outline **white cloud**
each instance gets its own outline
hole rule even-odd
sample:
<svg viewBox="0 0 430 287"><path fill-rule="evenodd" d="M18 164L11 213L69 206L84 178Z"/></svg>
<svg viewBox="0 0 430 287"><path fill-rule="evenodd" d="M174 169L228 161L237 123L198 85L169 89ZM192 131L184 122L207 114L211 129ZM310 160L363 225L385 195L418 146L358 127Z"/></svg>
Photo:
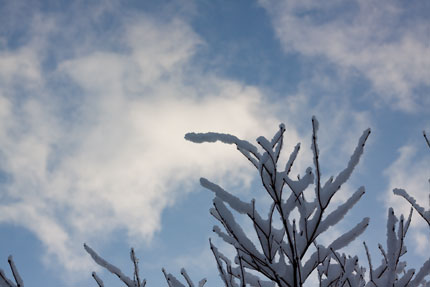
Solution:
<svg viewBox="0 0 430 287"><path fill-rule="evenodd" d="M427 40L427 20L417 15L409 15L413 9L406 4L404 8L398 3L391 1L359 1L346 3L341 1L269 1L261 0L260 2L269 12L272 17L275 30L286 52L298 52L306 56L322 56L345 71L357 71L370 80L379 99L375 98L377 103L388 104L396 109L407 111L413 111L419 109L423 103L429 104L426 93L416 91L423 87L429 87L430 69L430 47Z"/></svg>
<svg viewBox="0 0 430 287"><path fill-rule="evenodd" d="M18 77L25 80L38 81L40 80L41 76L39 73L39 64L33 51L24 48L20 50L13 53L4 52L0 54L0 78L3 83L8 84L16 78Z"/></svg>
<svg viewBox="0 0 430 287"><path fill-rule="evenodd" d="M232 133L251 140L261 134L273 134L278 123L272 112L272 105L267 103L258 89L197 71L189 62L201 41L185 22L175 19L163 24L143 15L140 21L127 21L124 34L117 37L125 49L120 51L93 48L58 63L58 68L48 76L39 64L43 58L39 53L40 46L53 44L30 41L24 48L0 56L0 63L9 69L2 69L6 79L21 73L21 85L32 92L23 96L10 81L3 86L0 94L1 110L0 146L2 154L1 168L11 174L12 180L5 184L6 192L2 197L0 221L14 223L29 229L44 243L50 256L62 264L69 270L88 270L88 260L84 258L81 243L86 240L103 240L114 230L125 228L129 238L150 240L153 234L161 228L160 216L163 209L191 190L191 185L197 183L200 175L233 183L238 181L249 183L251 178L248 162L240 157L234 148L217 145L197 145L184 141L184 133L191 131L216 131ZM79 93L67 98L55 94L64 90L48 88L53 74L68 84L63 89L71 89L71 83L79 88ZM35 79L39 85L31 85Z"/></svg>
<svg viewBox="0 0 430 287"><path fill-rule="evenodd" d="M6 194L2 196L0 221L14 223L29 229L44 243L49 254L45 262L55 265L54 257L70 271L88 270L89 261L83 260L82 241L106 241L113 230L124 229L130 238L149 240L161 227L160 216L162 211L190 190L201 175L223 184L249 183L255 172L249 164L234 148L217 144L197 145L185 141L182 136L189 131L215 131L231 133L251 141L260 135L273 136L279 123L278 116L287 124L285 154L286 158L300 138L295 126L306 124L304 131L311 131L310 116L315 113L320 120L320 147L325 156L335 149L336 159L324 159L324 165L337 161L344 166L362 130L370 125L366 112L354 112L349 105L327 97L322 97L319 105L313 107L313 101L304 87L296 97L289 97L281 104L268 102L262 92L257 88L202 72L194 66L192 57L202 42L185 21L174 17L168 21L160 21L143 14L124 22L113 34L98 36L88 27L71 23L62 32L79 38L58 43L50 42L49 37L62 31L54 23L64 23L64 19L50 19L46 25L40 16L35 22L37 33L20 49L0 54L1 79L6 79L0 89L0 168L11 174L12 181L5 184ZM309 141L303 143L295 174L304 170L312 160ZM45 71L42 62L51 51L58 57L53 70ZM93 20L81 15L78 20L87 24ZM16 88L17 82L28 94ZM341 139L341 143L333 143L333 139ZM95 17L102 17L102 8ZM115 41L114 49L108 45Z"/></svg>

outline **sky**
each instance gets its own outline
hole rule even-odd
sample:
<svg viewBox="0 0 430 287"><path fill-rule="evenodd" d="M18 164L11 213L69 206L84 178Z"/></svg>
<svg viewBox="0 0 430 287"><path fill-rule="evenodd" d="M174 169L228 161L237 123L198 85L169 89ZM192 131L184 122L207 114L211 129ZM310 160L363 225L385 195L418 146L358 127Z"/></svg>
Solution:
<svg viewBox="0 0 430 287"><path fill-rule="evenodd" d="M341 203L360 186L365 186L366 193L345 219L320 240L324 243L369 215L371 223L365 233L347 248L347 252L363 254L362 241L366 239L374 260L380 261L376 243L385 244L387 210L391 205L398 214L410 211L406 201L392 194L392 188L404 188L424 206L429 207L430 154L422 135L422 130L430 131L430 3L426 1L283 1L279 0L241 1L77 1L1 1L0 6L0 235L0 267L10 276L7 259L11 253L26 284L34 286L97 286L90 273L95 269L108 286L119 286L118 279L97 267L83 248L84 241L105 258L131 276L130 247L134 247L140 260L141 272L151 286L166 286L161 268L179 277L183 266L196 282L206 276L209 286L221 285L209 246L209 238L229 255L228 247L211 232L215 221L208 213L214 195L199 186L199 177L207 177L248 202L253 197L263 206L268 202L254 169L232 146L221 144L195 144L184 140L185 133L214 131L233 134L252 143L261 134L271 139L281 122L286 126L284 158L288 156L298 141L303 145L293 174L302 174L312 163L311 143L312 115L320 121L319 141L323 179L336 174L345 167L363 130L370 127L372 132L359 165L351 178L334 199L333 205ZM408 236L408 262L411 267L419 267L427 258L429 231L424 221L415 214ZM368 266L364 258L360 257L362 266Z"/></svg>

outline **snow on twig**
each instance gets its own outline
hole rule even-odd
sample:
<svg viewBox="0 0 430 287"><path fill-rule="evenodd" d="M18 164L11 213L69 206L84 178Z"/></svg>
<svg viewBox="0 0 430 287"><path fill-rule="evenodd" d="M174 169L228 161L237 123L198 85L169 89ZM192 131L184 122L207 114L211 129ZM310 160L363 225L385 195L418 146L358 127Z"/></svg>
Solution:
<svg viewBox="0 0 430 287"><path fill-rule="evenodd" d="M13 260L13 257L10 255L8 258L8 262L10 266L12 273L16 282L17 287L24 287L24 284L22 279L19 274L18 270Z"/></svg>
<svg viewBox="0 0 430 287"><path fill-rule="evenodd" d="M124 274L123 274L119 268L111 264L101 257L92 249L86 244L84 244L84 246L85 250L89 253L95 262L102 267L103 267L109 271L114 274L129 287L135 287L135 282Z"/></svg>
<svg viewBox="0 0 430 287"><path fill-rule="evenodd" d="M393 189L393 193L406 199L412 206L420 215L427 223L429 226L430 228L430 209L428 210L427 211L416 202L415 198L414 198L407 193L404 189L400 189L397 188Z"/></svg>
<svg viewBox="0 0 430 287"><path fill-rule="evenodd" d="M103 280L95 273L97 272L92 272L92 276L98 285L100 287L104 287L104 285Z"/></svg>

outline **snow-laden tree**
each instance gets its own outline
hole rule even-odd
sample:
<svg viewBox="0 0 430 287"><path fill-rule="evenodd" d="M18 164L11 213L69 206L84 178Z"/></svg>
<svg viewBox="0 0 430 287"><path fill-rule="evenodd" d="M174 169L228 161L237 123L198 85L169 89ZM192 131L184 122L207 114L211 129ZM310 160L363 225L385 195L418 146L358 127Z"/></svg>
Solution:
<svg viewBox="0 0 430 287"><path fill-rule="evenodd" d="M356 266L357 259L339 256L336 251L346 246L365 230L369 222L369 218L365 218L360 222L326 246L317 243L317 238L331 227L337 224L358 201L365 192L364 187L360 187L345 202L329 213L326 212L333 197L348 179L359 162L367 139L370 133L370 128L364 131L346 167L335 177L330 177L326 182L322 183L317 139L318 121L312 118L312 146L314 170L309 167L304 175L294 179L289 175L300 148L300 144L296 145L285 166L280 166L279 160L284 138L285 128L281 123L278 131L271 140L261 136L257 140L260 149L248 142L231 135L218 133L186 134L185 139L198 143L220 141L224 143L236 145L237 149L254 165L258 172L264 189L273 201L266 217L262 216L255 208L255 199L248 202L243 201L209 180L201 178L201 185L215 193L211 214L223 225L224 230L216 226L214 230L223 240L234 247L237 253L235 260L236 267L231 267L231 263L226 261L219 251L214 252L221 273L226 274L228 270L223 269L224 264L230 269L233 276L232 280L226 280L226 276L222 276L226 286L250 285L254 286L275 284L279 286L302 286L316 268L326 262L328 270L320 272L322 282L326 278L335 281L332 274L339 280L345 280L351 285L364 280L363 269ZM235 219L231 210L248 216L252 222L259 241L254 243ZM352 270L334 271L335 265L329 263L331 258L338 261L337 265L341 268L343 262ZM311 197L303 192L313 184L315 194ZM256 271L265 277L266 283L248 271ZM280 218L281 228L274 227L274 221Z"/></svg>
<svg viewBox="0 0 430 287"><path fill-rule="evenodd" d="M322 183L321 168L319 161L320 154L317 141L318 121L312 118L312 148L314 168L308 168L303 176L292 178L290 172L300 149L300 144L296 145L285 165L281 166L278 162L283 145L285 127L281 124L278 131L271 140L261 136L257 140L258 147L233 135L217 133L190 133L185 136L187 140L197 143L218 141L234 145L252 164L257 170L264 190L270 197L272 203L263 217L257 209L255 198L248 202L242 200L205 178L201 178L200 182L202 186L214 193L213 207L210 211L223 227L215 226L213 230L217 235L234 248L236 255L232 261L210 242L210 247L215 258L220 276L226 287L265 286L293 287L303 286L313 272L318 275L320 286L425 286L430 287L430 282L426 281L426 276L430 275L430 257L417 272L413 269L406 269L407 265L401 258L406 252L405 239L412 218L413 208L430 225L430 211L421 206L404 189L393 189L394 194L401 196L411 204L411 210L407 218L401 215L399 220L391 207L388 212L386 248L378 244L382 257L381 264L374 266L367 246L364 242L369 272L359 264L357 256L341 254L339 250L346 246L363 233L369 223L369 219L365 218L326 246L317 243L318 237L340 221L365 193L364 187L360 187L343 203L333 209L328 208L333 197L349 178L361 157L370 129L364 131L345 168L336 175ZM104 259L84 243L85 249L95 262L115 275L128 287L146 287L146 280L140 277L137 258L132 248L130 258L133 264L133 274L131 279L118 268ZM181 273L185 280L185 285L162 268L168 287L203 286L206 282L205 278L195 285L183 268ZM0 287L17 287L24 286L13 260L9 257L9 263L16 283L7 278L0 269ZM238 222L234 213L246 216L252 222L253 230L245 230ZM105 287L102 280L94 271L92 275L99 287ZM430 148L429 140L424 132L425 140ZM251 231L255 232L255 237L249 236Z"/></svg>
<svg viewBox="0 0 430 287"><path fill-rule="evenodd" d="M212 133L189 133L184 137L188 140L198 143L219 141L228 144L234 144L258 171L264 189L273 201L267 216L262 216L256 209L255 198L249 202L243 201L209 180L201 178L201 185L215 194L211 214L221 223L223 229L215 225L214 230L222 239L236 249L235 266L211 243L211 248L215 256L220 274L226 286L302 286L315 269L318 273L320 286L410 286L429 285L424 279L430 273L430 257L416 274L414 269L406 270L406 263L399 260L406 253L405 238L412 216L412 209L406 221L402 215L396 229L397 218L392 208L389 209L387 224L387 251L379 243L379 248L384 258L377 268L373 268L367 246L365 245L370 271L367 279L364 268L359 265L357 256L339 255L338 250L346 246L365 230L370 220L366 218L326 246L317 243L317 238L331 227L337 224L362 196L365 192L364 187L360 187L343 203L327 214L332 198L349 178L361 157L370 129L364 131L346 167L335 177L331 177L323 184L321 180L321 170L317 140L318 122L314 117L312 121L312 146L314 169L308 168L305 175L294 180L289 174L301 146L297 144L284 167L278 163L284 140L285 127L281 124L278 131L271 140L264 137L257 138L258 147L248 142L228 134ZM257 239L253 241L236 220L231 210L246 215L252 222ZM394 193L404 197L430 225L430 211L425 211L405 190L395 189ZM314 184L313 198L304 191ZM274 223L279 217L282 224L280 228L275 227ZM425 141L430 146L428 139L424 133Z"/></svg>

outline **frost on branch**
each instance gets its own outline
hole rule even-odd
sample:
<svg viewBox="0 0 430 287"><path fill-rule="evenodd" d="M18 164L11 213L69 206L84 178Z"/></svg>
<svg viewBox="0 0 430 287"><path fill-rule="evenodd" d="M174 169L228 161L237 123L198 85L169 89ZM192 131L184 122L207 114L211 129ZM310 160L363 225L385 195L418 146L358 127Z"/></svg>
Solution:
<svg viewBox="0 0 430 287"><path fill-rule="evenodd" d="M85 249L91 256L96 263L109 271L115 275L128 287L146 287L146 279L141 280L140 277L138 265L138 260L132 247L130 254L130 258L133 264L134 269L133 274L133 280L127 276L117 267L113 265L101 257L92 249L88 245L84 244ZM178 279L171 274L166 273L163 267L162 271L166 279L167 283L169 287L185 287L186 285L182 284ZM181 275L184 277L188 287L194 287L196 286L192 281L186 272L185 269L181 269ZM104 287L104 284L101 278L94 272L92 272L92 276L95 280L99 287ZM203 287L206 282L206 279L202 279L197 286L199 287ZM0 287L4 287L1 284Z"/></svg>
<svg viewBox="0 0 430 287"><path fill-rule="evenodd" d="M430 229L430 193L429 196L429 209L425 211L425 208L420 206L413 197L408 194L404 189L400 189L396 188L393 191L394 194L401 196L409 202L412 206L428 224ZM423 131L423 135L428 147L430 148L430 142L425 132L426 131ZM430 178L429 180L429 185L430 183Z"/></svg>
<svg viewBox="0 0 430 287"><path fill-rule="evenodd" d="M13 260L12 256L8 256L8 262L14 278L15 282L15 283L6 277L5 273L1 268L0 270L0 287L24 287L24 283L22 279L19 274L18 270Z"/></svg>
<svg viewBox="0 0 430 287"><path fill-rule="evenodd" d="M362 155L365 143L370 133L370 129L364 131L345 169L321 185L321 170L317 141L318 121L313 117L312 122L313 131L311 148L314 156L314 172L309 167L304 175L295 179L290 177L289 173L301 147L297 144L283 169L278 162L283 143L285 127L282 123L278 131L271 140L261 137L257 138L258 148L252 144L229 134L213 133L189 133L185 135L186 139L196 143L220 141L224 143L236 145L237 149L256 167L263 186L272 201L268 214L264 217L255 209L255 200L248 202L243 201L209 180L202 178L200 184L215 194L211 213L221 224L224 228L214 227L214 231L226 242L234 247L237 253L235 260L236 267L232 267L231 262L211 244L211 248L216 259L220 275L226 286L244 286L248 284L252 286L263 286L262 281L249 271L255 271L269 280L269 284L280 286L302 286L312 272L319 266L324 266L319 271L321 281L328 279L334 282L349 282L350 285L363 279L363 269L358 267L356 258L350 258L336 252L350 243L366 229L369 219L365 218L354 227L336 239L328 246L323 246L316 243L318 236L340 221L345 215L358 201L364 193L364 187L360 187L347 201L340 205L327 215L326 210L332 198L349 178ZM258 241L251 240L236 220L231 210L247 216L252 222ZM304 191L312 184L316 185L313 198L306 198ZM281 221L281 227L275 227L273 221L279 217ZM293 215L293 209L298 211L299 217Z"/></svg>
<svg viewBox="0 0 430 287"><path fill-rule="evenodd" d="M400 220L396 217L392 208L390 208L388 212L387 229L387 235L386 250L380 243L378 246L383 258L381 264L374 269L368 249L366 244L364 242L369 265L369 283L365 286L419 286L411 284L415 271L414 269L406 270L406 262L400 260L401 258L407 251L405 244L405 237L410 224L413 210L411 210L406 222L402 214ZM396 223L397 225L397 232L396 229Z"/></svg>
<svg viewBox="0 0 430 287"><path fill-rule="evenodd" d="M136 276L132 279L123 274L121 270L115 266L111 264L101 257L92 249L88 246L89 245L83 244L85 249L91 256L96 263L101 266L108 270L110 272L116 275L126 286L131 287L144 287L146 283L145 279L142 283L137 279L140 277ZM97 276L95 272L92 273L92 274L94 278L99 285L101 287L103 287L103 283L99 277ZM136 269L137 263L137 261L135 265L134 263L135 269L134 274L138 273L138 269ZM131 254L134 254L133 248L132 250Z"/></svg>
<svg viewBox="0 0 430 287"><path fill-rule="evenodd" d="M420 215L427 223L429 226L430 228L430 209L426 211L426 210L417 203L415 199L411 196L403 189L399 189L395 188L394 190L393 188L393 193L397 195L401 196L407 200L411 205Z"/></svg>
<svg viewBox="0 0 430 287"><path fill-rule="evenodd" d="M430 193L429 196L429 209L427 210L416 202L415 198L411 196L403 189L393 188L393 193L402 197L408 201L412 205L411 212L412 215L412 208L416 210L421 217L426 221L429 227L430 232ZM422 266L416 274L414 279L410 279L410 286L430 286L430 281L426 281L425 278L426 276L430 275L430 255L429 258ZM424 130L423 135L427 145L430 149L430 142ZM389 214L389 218L388 222L393 221L390 218L390 212ZM400 229L402 221L402 217L399 225L399 229ZM407 224L409 227L410 219L409 217ZM387 238L390 233L391 232L387 231ZM370 257L368 254L369 262L370 264ZM406 234L407 226L404 233ZM395 214L392 212L392 217ZM387 246L388 244L388 237L387 239ZM389 226L387 226L388 231ZM430 178L429 183L430 185Z"/></svg>
<svg viewBox="0 0 430 287"><path fill-rule="evenodd" d="M169 273L166 273L165 269L163 267L162 271L164 275L166 280L169 287L185 287L185 285L180 282L176 277ZM186 283L187 281L187 286L191 287L195 287L196 286L192 281L184 268L181 269L181 274L185 279ZM198 282L198 287L203 287L207 280L204 278Z"/></svg>
<svg viewBox="0 0 430 287"><path fill-rule="evenodd" d="M318 266L318 274L321 287L334 286L365 286L365 268L359 266L357 256L351 257L344 254L340 255L340 254L332 250L333 256L324 261L321 265Z"/></svg>
<svg viewBox="0 0 430 287"><path fill-rule="evenodd" d="M407 265L405 261L401 261L401 257L408 251L405 245L405 238L411 221L413 209L412 208L406 221L402 214L400 220L396 217L392 208L390 208L388 212L387 229L387 237L386 248L385 250L381 244L377 245L383 258L381 263L378 267L374 268L366 243L364 243L369 265L369 281L366 286L430 286L429 282L425 281L425 277L430 274L430 258L425 262L418 272L413 269L406 270Z"/></svg>

